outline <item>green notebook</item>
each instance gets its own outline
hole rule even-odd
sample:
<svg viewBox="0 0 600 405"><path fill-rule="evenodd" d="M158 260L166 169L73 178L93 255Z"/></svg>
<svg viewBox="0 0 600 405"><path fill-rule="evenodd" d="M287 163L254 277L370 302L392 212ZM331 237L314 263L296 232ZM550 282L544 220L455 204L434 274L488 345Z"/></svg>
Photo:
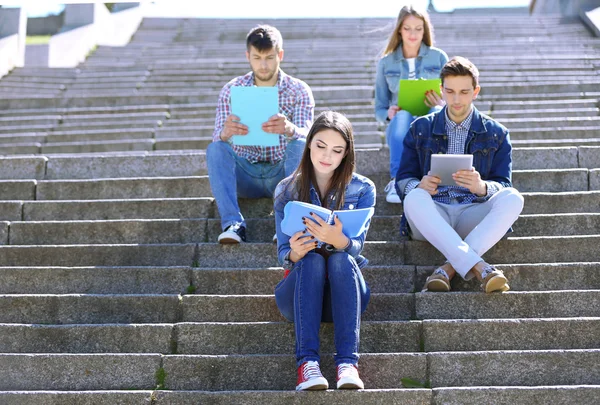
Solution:
<svg viewBox="0 0 600 405"><path fill-rule="evenodd" d="M424 103L425 97L425 92L429 90L433 90L441 96L440 89L441 79L428 79L406 80L402 80L400 80L399 88L398 105L400 108L409 112L414 116L422 116L427 114L431 108Z"/></svg>

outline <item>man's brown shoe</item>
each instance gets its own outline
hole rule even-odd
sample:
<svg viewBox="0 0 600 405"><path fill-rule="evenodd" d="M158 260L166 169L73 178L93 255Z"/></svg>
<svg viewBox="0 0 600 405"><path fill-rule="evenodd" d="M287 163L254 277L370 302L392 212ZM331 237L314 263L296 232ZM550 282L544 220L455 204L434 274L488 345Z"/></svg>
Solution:
<svg viewBox="0 0 600 405"><path fill-rule="evenodd" d="M446 292L450 291L450 281L444 275L440 274L433 274L427 278L424 287L423 292Z"/></svg>
<svg viewBox="0 0 600 405"><path fill-rule="evenodd" d="M483 291L487 293L496 292L505 292L510 290L507 279L504 275L502 271L496 269L492 266L490 266L493 270L482 280L481 287Z"/></svg>

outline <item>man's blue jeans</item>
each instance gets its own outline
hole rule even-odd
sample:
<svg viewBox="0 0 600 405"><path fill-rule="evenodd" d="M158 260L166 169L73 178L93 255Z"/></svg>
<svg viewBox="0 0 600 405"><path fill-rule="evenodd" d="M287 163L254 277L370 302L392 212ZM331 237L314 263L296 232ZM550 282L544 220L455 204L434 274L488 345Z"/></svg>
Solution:
<svg viewBox="0 0 600 405"><path fill-rule="evenodd" d="M395 178L400 165L403 149L403 141L410 127L410 125L417 117L404 110L399 110L391 121L386 129L386 138L390 153L390 179ZM430 109L429 114L438 111L443 107L435 106Z"/></svg>
<svg viewBox="0 0 600 405"><path fill-rule="evenodd" d="M228 143L220 141L211 143L208 147L206 156L211 189L221 218L221 225L223 230L236 223L246 226L243 216L240 211L237 197L250 198L272 197L278 183L284 178L292 174L299 164L306 143L304 139L299 139L288 142L284 157L281 161L273 163L262 162L252 163L236 154Z"/></svg>
<svg viewBox="0 0 600 405"><path fill-rule="evenodd" d="M359 356L360 317L366 308L370 297L370 291L354 258L344 252L332 253L326 260L320 253L310 252L295 264L293 269L287 277L279 282L275 289L276 303L283 316L294 323L296 342L296 353L297 367L307 361L320 361L319 349L320 345L319 332L321 322L334 322L335 364L348 363L357 365Z"/></svg>

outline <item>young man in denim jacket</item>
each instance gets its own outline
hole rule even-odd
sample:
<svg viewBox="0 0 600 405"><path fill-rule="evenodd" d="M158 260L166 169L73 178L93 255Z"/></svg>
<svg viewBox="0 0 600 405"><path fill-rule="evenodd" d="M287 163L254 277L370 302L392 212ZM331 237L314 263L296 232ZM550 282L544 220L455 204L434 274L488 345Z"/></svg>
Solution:
<svg viewBox="0 0 600 405"><path fill-rule="evenodd" d="M247 50L246 55L251 67L251 72L233 79L222 88L218 100L213 141L207 148L207 159L208 173L212 192L221 218L222 233L218 237L219 243L239 243L246 240L246 224L239 207L238 197L252 198L271 197L279 181L288 176L296 169L301 158L305 145L306 136L314 118L314 99L310 87L304 82L286 74L279 67L283 58L282 37L277 29L268 25L259 25L250 31L246 39ZM267 133L279 134L279 145L266 147L234 145L231 139L233 135L247 135L248 127L239 121L239 118L231 113L231 98L230 91L232 86L277 86L279 95L279 112L262 125L262 129Z"/></svg>
<svg viewBox="0 0 600 405"><path fill-rule="evenodd" d="M413 122L405 139L401 165L396 176L396 188L404 203L404 215L401 225L401 233L414 239L428 241L444 255L447 261L427 279L424 291L450 291L450 281L456 273L465 279L478 278L484 292L505 291L509 289L507 280L503 273L484 261L481 256L501 239L515 222L523 208L523 197L511 185L512 151L508 130L496 121L480 113L472 104L481 89L478 83L479 71L469 60L456 56L445 64L440 74L442 95L447 105L439 112L422 117ZM462 170L452 174L457 186L442 186L440 178L430 174L431 154L473 154L473 167L469 170Z"/></svg>

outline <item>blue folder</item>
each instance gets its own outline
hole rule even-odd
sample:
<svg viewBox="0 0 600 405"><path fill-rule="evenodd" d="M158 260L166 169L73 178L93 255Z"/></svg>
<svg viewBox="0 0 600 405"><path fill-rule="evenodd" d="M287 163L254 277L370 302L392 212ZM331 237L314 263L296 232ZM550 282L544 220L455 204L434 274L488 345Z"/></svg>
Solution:
<svg viewBox="0 0 600 405"><path fill-rule="evenodd" d="M279 134L273 134L262 131L262 124L268 121L268 119L279 112L279 102L278 87L255 87L235 86L231 88L231 108L233 114L239 117L241 123L247 126L249 131L247 135L233 135L232 140L235 145L252 146L275 146L279 145Z"/></svg>
<svg viewBox="0 0 600 405"><path fill-rule="evenodd" d="M339 210L333 211L313 204L297 201L289 201L284 208L284 218L281 223L281 228L283 232L289 236L293 236L296 232L305 230L306 226L303 224L302 217L311 218L310 212L317 214L327 223L332 224L336 214L343 225L343 233L350 238L355 238L362 234L365 230L374 212L374 207L348 210Z"/></svg>

